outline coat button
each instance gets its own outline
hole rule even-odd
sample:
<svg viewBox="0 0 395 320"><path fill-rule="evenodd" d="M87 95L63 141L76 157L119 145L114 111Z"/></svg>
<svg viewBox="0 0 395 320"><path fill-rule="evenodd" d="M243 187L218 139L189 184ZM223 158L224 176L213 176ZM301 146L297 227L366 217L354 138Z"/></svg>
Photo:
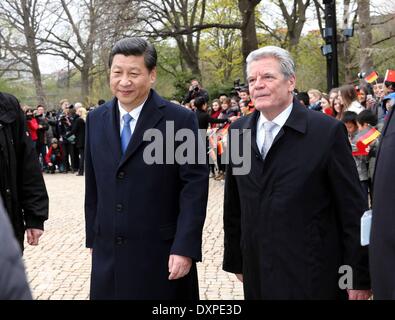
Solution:
<svg viewBox="0 0 395 320"><path fill-rule="evenodd" d="M118 179L124 179L125 175L125 173L126 172L122 171L118 173Z"/></svg>
<svg viewBox="0 0 395 320"><path fill-rule="evenodd" d="M127 240L123 237L121 236L117 236L119 237L116 237L115 241L117 245L121 245L125 243L126 241Z"/></svg>
<svg viewBox="0 0 395 320"><path fill-rule="evenodd" d="M123 209L123 208L122 204L117 204L116 209L117 212L121 212Z"/></svg>

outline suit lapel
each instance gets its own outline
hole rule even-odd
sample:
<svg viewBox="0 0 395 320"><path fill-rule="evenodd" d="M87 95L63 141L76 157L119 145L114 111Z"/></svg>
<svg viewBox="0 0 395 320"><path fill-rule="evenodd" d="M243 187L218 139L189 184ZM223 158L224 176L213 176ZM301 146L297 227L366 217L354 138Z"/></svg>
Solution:
<svg viewBox="0 0 395 320"><path fill-rule="evenodd" d="M102 125L103 131L105 135L110 152L115 158L118 164L121 158L120 132L119 125L119 118L117 121L117 114L118 116L117 107L117 101L118 101L115 97L110 104L106 106L106 110L103 114L103 120Z"/></svg>
<svg viewBox="0 0 395 320"><path fill-rule="evenodd" d="M290 115L283 127L280 130L273 141L271 149L275 146L278 141L284 136L285 132L284 127L288 127L293 129L301 133L306 133L307 129L307 109L300 104L295 98L293 102L293 107ZM251 146L254 153L259 155L261 154L256 142L257 128L258 120L260 112L256 110L254 112L245 123L242 129L251 129ZM242 134L242 130L240 133Z"/></svg>
<svg viewBox="0 0 395 320"><path fill-rule="evenodd" d="M162 118L163 114L160 110L161 107L165 106L164 101L151 89L151 93L143 107L132 136L131 140L125 153L122 157L118 167L120 167L135 153L138 148L143 142L143 137L146 130L154 128L157 124Z"/></svg>
<svg viewBox="0 0 395 320"><path fill-rule="evenodd" d="M240 131L240 134L243 134L243 130L251 130L251 147L253 151L254 154L256 154L260 155L260 150L259 150L256 142L257 128L257 123L259 115L259 111L255 110L253 114L249 116L247 120L244 124Z"/></svg>
<svg viewBox="0 0 395 320"><path fill-rule="evenodd" d="M374 172L376 172L376 168L379 161L379 159L381 152L381 148L383 140L385 137L386 132L388 127L389 127L391 119L392 118L395 111L394 111L395 109L392 109L389 116L388 115L388 119L387 119L381 134L381 139L377 152L375 164ZM373 174L373 184L375 180L375 174Z"/></svg>

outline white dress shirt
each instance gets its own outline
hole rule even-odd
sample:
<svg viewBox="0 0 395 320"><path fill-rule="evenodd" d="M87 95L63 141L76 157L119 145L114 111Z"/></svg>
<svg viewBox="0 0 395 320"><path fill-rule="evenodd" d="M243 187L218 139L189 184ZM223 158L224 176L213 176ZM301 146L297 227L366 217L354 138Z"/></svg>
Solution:
<svg viewBox="0 0 395 320"><path fill-rule="evenodd" d="M293 107L293 101L289 106L274 119L271 121L276 124L275 128L273 128L272 132L273 138L273 142L280 129L283 127L290 115ZM262 149L264 142L265 136L265 132L263 124L268 121L265 116L261 113L260 112L259 118L257 124L257 129L256 142L259 150L263 150Z"/></svg>
<svg viewBox="0 0 395 320"><path fill-rule="evenodd" d="M131 134L133 135L136 125L144 104L145 104L146 100L143 103L136 108L129 112L130 115L133 119L130 122ZM118 99L118 105L120 117L120 136L121 136L124 125L123 115L124 115L128 112L124 109Z"/></svg>

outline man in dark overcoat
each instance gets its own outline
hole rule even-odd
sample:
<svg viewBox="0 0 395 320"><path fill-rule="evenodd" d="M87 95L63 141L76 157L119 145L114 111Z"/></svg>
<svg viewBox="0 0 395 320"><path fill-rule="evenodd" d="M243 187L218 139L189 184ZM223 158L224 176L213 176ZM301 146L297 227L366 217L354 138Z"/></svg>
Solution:
<svg viewBox="0 0 395 320"><path fill-rule="evenodd" d="M367 299L370 293L367 250L360 246L360 219L367 206L358 177L345 126L340 122L321 113L308 110L293 97L296 78L293 60L287 50L270 46L253 51L247 59L247 73L250 92L256 108L255 112L237 121L231 126L230 145L230 164L226 173L224 215L224 270L235 274L243 282L245 299ZM246 149L251 157L251 166L247 174L236 174L237 167L232 159L232 145L241 145L240 150ZM232 138L233 129L239 133Z"/></svg>
<svg viewBox="0 0 395 320"><path fill-rule="evenodd" d="M395 117L393 108L389 115L382 133L379 149L377 155L376 165L374 177L372 226L369 253L373 295L374 299L395 300L395 276L394 272L395 268L395 194L394 190L395 176L394 163L395 165Z"/></svg>
<svg viewBox="0 0 395 320"><path fill-rule="evenodd" d="M85 205L86 227L86 246L92 248L91 299L181 299L196 300L199 296L196 263L201 260L202 231L205 218L208 192L208 170L203 152L203 165L193 161L177 161L180 155L175 152L185 139L174 139L173 133L183 129L189 132L190 146L195 149L200 138L195 113L162 99L151 87L156 80L156 50L150 43L140 38L127 38L116 43L110 55L110 86L115 97L88 114L86 126L86 194ZM161 147L155 150L150 149L155 142ZM151 156L158 157L154 162Z"/></svg>
<svg viewBox="0 0 395 320"><path fill-rule="evenodd" d="M17 99L13 96L5 93L0 93L0 193L3 199L5 208L9 216L16 237L22 250L23 250L24 235L26 231L27 241L30 245L37 245L44 229L44 222L48 217L48 197L43 177L41 171L36 151L26 129L26 123L24 114Z"/></svg>

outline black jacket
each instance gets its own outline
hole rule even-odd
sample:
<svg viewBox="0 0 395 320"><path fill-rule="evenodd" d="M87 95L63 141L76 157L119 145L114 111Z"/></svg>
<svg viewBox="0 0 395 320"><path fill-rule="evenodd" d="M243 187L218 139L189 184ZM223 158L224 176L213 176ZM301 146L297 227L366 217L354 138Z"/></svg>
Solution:
<svg viewBox="0 0 395 320"><path fill-rule="evenodd" d="M344 265L352 266L353 273L353 289L370 289L367 249L360 246L360 219L367 206L367 200L363 195L345 127L342 123L321 113L310 111L294 100L293 109L288 119L277 135L265 159L262 159L256 143L256 126L259 110L231 124L231 131L237 128L235 139L240 145L247 144L246 152L250 152L251 166L247 175L234 175L236 165L231 161L226 175L225 190L224 225L225 240L224 249L224 270L234 273L243 273L245 295L245 299L339 299L347 297L346 291L339 288L339 268ZM238 143L228 139L230 149ZM246 138L251 133L251 142Z"/></svg>
<svg viewBox="0 0 395 320"><path fill-rule="evenodd" d="M76 137L75 143L77 148L82 149L84 149L85 141L85 121L81 118L78 115L74 120L72 125L72 129L71 130L70 135L74 134Z"/></svg>
<svg viewBox="0 0 395 320"><path fill-rule="evenodd" d="M0 194L2 197L17 239L23 250L23 243L25 228L32 228L43 229L44 222L48 217L48 196L40 168L36 152L31 141L26 132L26 125L24 115L16 98L8 94L0 93Z"/></svg>
<svg viewBox="0 0 395 320"><path fill-rule="evenodd" d="M2 200L0 196L0 273L0 300L31 300L32 298L27 281L23 263L21 257L21 253L17 243L15 240L12 229L2 204Z"/></svg>
<svg viewBox="0 0 395 320"><path fill-rule="evenodd" d="M198 110L196 110L196 114L198 121L198 125L199 129L203 129L207 130L208 128L208 124L211 123L223 123L228 122L228 119L219 119L210 117L210 115L206 112Z"/></svg>
<svg viewBox="0 0 395 320"><path fill-rule="evenodd" d="M392 110L383 130L377 157L373 183L373 205L372 226L370 244L369 248L373 295L375 299L395 300L395 276L394 272L395 264L395 216L394 212L395 194L393 189L395 178L394 164L395 158L395 119L394 110Z"/></svg>
<svg viewBox="0 0 395 320"><path fill-rule="evenodd" d="M201 88L198 91L194 90L190 90L185 97L183 101L183 103L188 103L192 100L195 99L200 96L204 98L206 103L207 102L209 101L209 95L207 91Z"/></svg>

